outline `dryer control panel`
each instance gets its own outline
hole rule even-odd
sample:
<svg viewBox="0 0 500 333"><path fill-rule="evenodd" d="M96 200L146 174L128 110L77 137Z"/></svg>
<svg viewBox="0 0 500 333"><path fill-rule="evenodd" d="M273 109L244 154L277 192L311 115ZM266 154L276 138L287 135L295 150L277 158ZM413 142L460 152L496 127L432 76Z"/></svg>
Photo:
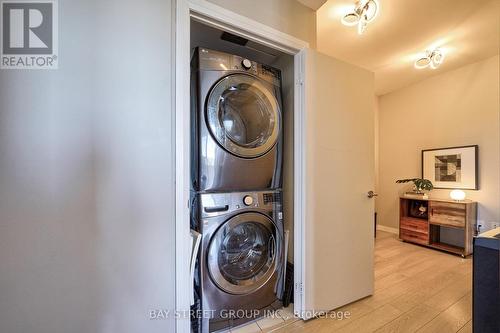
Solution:
<svg viewBox="0 0 500 333"><path fill-rule="evenodd" d="M202 70L231 71L241 71L255 75L275 85L280 85L281 74L280 70L267 65L262 64L240 56L225 53L204 48L199 48L199 69Z"/></svg>

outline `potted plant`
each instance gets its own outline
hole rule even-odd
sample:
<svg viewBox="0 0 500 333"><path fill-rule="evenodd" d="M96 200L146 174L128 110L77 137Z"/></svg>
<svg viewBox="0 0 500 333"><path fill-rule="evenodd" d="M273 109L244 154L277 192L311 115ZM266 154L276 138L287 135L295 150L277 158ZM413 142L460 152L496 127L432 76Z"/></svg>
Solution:
<svg viewBox="0 0 500 333"><path fill-rule="evenodd" d="M413 183L413 192L408 192L404 194L406 195L415 196L423 198L428 198L428 195L424 192L427 191L431 191L434 187L431 181L426 179L418 178L413 178L409 179L401 179L396 181L396 183L400 184L401 183Z"/></svg>

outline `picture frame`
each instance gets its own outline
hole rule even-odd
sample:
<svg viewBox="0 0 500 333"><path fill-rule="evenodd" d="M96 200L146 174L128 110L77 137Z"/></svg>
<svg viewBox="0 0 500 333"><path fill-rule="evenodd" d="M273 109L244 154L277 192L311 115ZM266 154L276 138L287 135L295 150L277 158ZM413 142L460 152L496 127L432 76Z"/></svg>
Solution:
<svg viewBox="0 0 500 333"><path fill-rule="evenodd" d="M434 185L434 189L450 189L479 190L478 167L478 157L479 145L469 145L465 146L450 147L422 150L421 166L422 168L422 178L430 180Z"/></svg>

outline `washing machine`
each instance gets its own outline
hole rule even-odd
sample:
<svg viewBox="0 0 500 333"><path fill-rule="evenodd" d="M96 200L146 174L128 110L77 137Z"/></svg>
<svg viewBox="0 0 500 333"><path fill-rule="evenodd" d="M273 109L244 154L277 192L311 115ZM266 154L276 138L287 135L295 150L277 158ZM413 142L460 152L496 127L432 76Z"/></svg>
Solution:
<svg viewBox="0 0 500 333"><path fill-rule="evenodd" d="M202 48L195 48L191 63L191 88L192 132L191 136L192 190L202 192L222 192L272 189L281 188L282 148L282 124L281 75L279 70L238 56Z"/></svg>
<svg viewBox="0 0 500 333"><path fill-rule="evenodd" d="M280 300L284 285L283 273L284 261L284 249L282 209L282 196L280 191L260 191L256 192L213 193L197 194L193 204L198 208L193 210L197 216L193 217L196 221L197 228L202 235L197 268L197 289L201 291L202 332L210 332L226 330L266 315L267 311L281 308Z"/></svg>

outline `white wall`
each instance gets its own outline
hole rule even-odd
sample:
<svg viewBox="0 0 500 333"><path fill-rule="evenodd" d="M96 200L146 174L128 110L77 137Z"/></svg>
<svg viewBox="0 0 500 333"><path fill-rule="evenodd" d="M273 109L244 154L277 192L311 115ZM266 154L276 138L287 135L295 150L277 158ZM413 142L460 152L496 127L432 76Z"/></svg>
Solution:
<svg viewBox="0 0 500 333"><path fill-rule="evenodd" d="M398 194L406 188L394 183L397 179L421 176L421 149L479 144L479 191L466 191L468 198L478 201L478 221L486 228L490 228L494 222L500 222L500 141L499 66L499 57L495 56L486 60L463 67L428 79L386 95L379 97L379 164L379 189L380 195L377 201L380 224L394 228L398 228ZM430 197L449 198L449 190L433 190Z"/></svg>
<svg viewBox="0 0 500 333"><path fill-rule="evenodd" d="M174 207L172 94L171 1L59 0L59 71L0 70L0 333L174 332L174 320L149 321L149 310L157 308L174 309Z"/></svg>
<svg viewBox="0 0 500 333"><path fill-rule="evenodd" d="M207 0L209 1L230 10L276 29L285 33L289 34L309 43L311 48L316 48L316 12L295 0Z"/></svg>

